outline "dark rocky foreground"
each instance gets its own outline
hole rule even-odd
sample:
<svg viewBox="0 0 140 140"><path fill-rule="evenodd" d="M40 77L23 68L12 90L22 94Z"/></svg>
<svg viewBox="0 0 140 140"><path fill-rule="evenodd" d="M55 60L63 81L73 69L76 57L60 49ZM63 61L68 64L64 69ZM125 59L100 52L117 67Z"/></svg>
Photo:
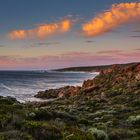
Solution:
<svg viewBox="0 0 140 140"><path fill-rule="evenodd" d="M22 104L18 102L14 99L9 97L5 98L0 96L0 140L140 140L140 63L136 63L122 67L118 65L114 65L103 70L101 70L100 75L93 79L85 81L81 87L74 87L68 86L63 88L52 90L43 91L39 92L36 96L44 99L49 99L51 98L56 99L48 102L36 102L32 103Z"/></svg>

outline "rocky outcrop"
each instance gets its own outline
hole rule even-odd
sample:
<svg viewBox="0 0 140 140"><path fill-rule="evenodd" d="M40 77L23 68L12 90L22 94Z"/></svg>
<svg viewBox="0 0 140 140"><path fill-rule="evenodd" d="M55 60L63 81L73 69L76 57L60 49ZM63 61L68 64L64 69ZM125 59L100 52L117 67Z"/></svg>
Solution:
<svg viewBox="0 0 140 140"><path fill-rule="evenodd" d="M140 63L136 63L125 67L123 67L116 65L112 65L111 67L101 71L100 74L93 79L90 79L83 82L82 87L76 86L78 87L71 86L67 86L57 89L51 89L44 91L39 91L37 95L35 95L35 97L44 99L59 98L66 98L77 95L83 93L90 93L94 91L101 91L101 93L105 91L103 90L108 90L113 87L124 88L124 86L128 89L132 88L132 86L135 82L140 80Z"/></svg>
<svg viewBox="0 0 140 140"><path fill-rule="evenodd" d="M89 80L85 80L82 85L83 89L84 88L90 87L94 85L94 83L92 79L87 79Z"/></svg>
<svg viewBox="0 0 140 140"><path fill-rule="evenodd" d="M67 86L57 89L51 89L44 91L39 91L37 95L35 95L35 97L44 99L59 98L68 98L68 97L76 95L80 90L82 88L78 86L75 87L73 86Z"/></svg>

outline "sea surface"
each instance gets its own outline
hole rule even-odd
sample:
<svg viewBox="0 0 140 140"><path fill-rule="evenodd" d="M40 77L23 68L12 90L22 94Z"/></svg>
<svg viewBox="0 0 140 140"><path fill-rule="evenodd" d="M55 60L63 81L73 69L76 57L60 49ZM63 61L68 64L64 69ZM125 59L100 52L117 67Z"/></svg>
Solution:
<svg viewBox="0 0 140 140"><path fill-rule="evenodd" d="M42 99L38 99L33 96L39 91L50 89L58 88L69 85L82 85L82 82L85 80L93 78L98 74L94 73L78 72L64 72L46 71L0 71L0 96L10 96L15 97L18 101L22 102L33 101L39 101Z"/></svg>

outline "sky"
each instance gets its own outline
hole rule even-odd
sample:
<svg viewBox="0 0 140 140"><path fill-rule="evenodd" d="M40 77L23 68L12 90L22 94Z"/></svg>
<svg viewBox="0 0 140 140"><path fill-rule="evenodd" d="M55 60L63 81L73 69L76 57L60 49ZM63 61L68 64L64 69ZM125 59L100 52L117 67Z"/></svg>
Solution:
<svg viewBox="0 0 140 140"><path fill-rule="evenodd" d="M76 66L87 66L102 65L119 63L140 62L140 0L91 0L17 0L1 0L0 3L0 70L44 70L53 69Z"/></svg>

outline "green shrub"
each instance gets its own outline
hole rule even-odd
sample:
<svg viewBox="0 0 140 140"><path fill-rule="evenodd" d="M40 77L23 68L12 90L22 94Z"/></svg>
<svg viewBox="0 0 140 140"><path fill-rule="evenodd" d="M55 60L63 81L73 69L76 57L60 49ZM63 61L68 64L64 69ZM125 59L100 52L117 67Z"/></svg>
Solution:
<svg viewBox="0 0 140 140"><path fill-rule="evenodd" d="M94 136L90 134L82 134L84 135L76 134L71 134L62 139L65 140L95 140Z"/></svg>
<svg viewBox="0 0 140 140"><path fill-rule="evenodd" d="M6 125L8 125L6 124L10 121L11 117L6 115L1 115L0 113L0 128L2 128Z"/></svg>
<svg viewBox="0 0 140 140"><path fill-rule="evenodd" d="M136 125L140 126L140 114L136 116L129 116L128 120L127 118L128 123L132 123L130 124L134 125L138 126Z"/></svg>
<svg viewBox="0 0 140 140"><path fill-rule="evenodd" d="M19 131L16 130L13 130L9 131L1 132L0 136L0 140L33 140L32 136L27 133L26 133Z"/></svg>
<svg viewBox="0 0 140 140"><path fill-rule="evenodd" d="M57 140L62 139L62 134L60 129L55 126L50 124L50 125L45 122L28 121L27 121L25 123L25 129L28 133L32 135L32 137L36 140Z"/></svg>
<svg viewBox="0 0 140 140"><path fill-rule="evenodd" d="M140 100L135 100L137 101L132 102L132 106L135 107L139 107L140 105Z"/></svg>
<svg viewBox="0 0 140 140"><path fill-rule="evenodd" d="M102 130L100 130L96 128L91 128L87 131L90 133L98 140L109 140L108 137L108 135Z"/></svg>
<svg viewBox="0 0 140 140"><path fill-rule="evenodd" d="M109 139L111 140L115 140L128 139L132 138L137 136L137 133L136 132L131 130L125 129L119 128L121 129L117 128L119 129L112 129L110 133L109 131Z"/></svg>
<svg viewBox="0 0 140 140"><path fill-rule="evenodd" d="M40 122L32 121L25 121L25 127L31 129L38 128L42 125L41 124Z"/></svg>

